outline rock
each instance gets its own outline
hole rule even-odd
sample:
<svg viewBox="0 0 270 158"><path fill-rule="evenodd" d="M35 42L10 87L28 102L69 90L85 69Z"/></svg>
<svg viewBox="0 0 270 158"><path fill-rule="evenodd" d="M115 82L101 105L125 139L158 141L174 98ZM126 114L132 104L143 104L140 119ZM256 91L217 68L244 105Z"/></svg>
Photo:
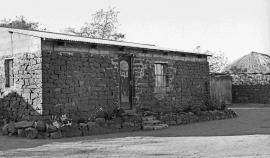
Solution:
<svg viewBox="0 0 270 158"><path fill-rule="evenodd" d="M38 132L37 137L37 139L44 139L49 138L48 133L44 132Z"/></svg>
<svg viewBox="0 0 270 158"><path fill-rule="evenodd" d="M2 135L8 135L8 124L5 124L2 128Z"/></svg>
<svg viewBox="0 0 270 158"><path fill-rule="evenodd" d="M122 126L124 127L122 128L126 128L135 127L135 124L132 122L124 122Z"/></svg>
<svg viewBox="0 0 270 158"><path fill-rule="evenodd" d="M46 132L44 134L44 139L49 139L50 137L50 133Z"/></svg>
<svg viewBox="0 0 270 158"><path fill-rule="evenodd" d="M88 128L92 128L95 127L96 123L94 122L87 122L87 123Z"/></svg>
<svg viewBox="0 0 270 158"><path fill-rule="evenodd" d="M54 132L50 133L50 138L53 139L58 139L62 138L62 135L60 131L56 131L58 132Z"/></svg>
<svg viewBox="0 0 270 158"><path fill-rule="evenodd" d="M194 113L192 112L188 112L189 115L194 115Z"/></svg>
<svg viewBox="0 0 270 158"><path fill-rule="evenodd" d="M82 136L82 132L78 129L79 128L75 126L71 126L69 131L67 132L69 132L69 136L73 137Z"/></svg>
<svg viewBox="0 0 270 158"><path fill-rule="evenodd" d="M79 118L77 121L78 124L83 123L85 123L87 121L83 118Z"/></svg>
<svg viewBox="0 0 270 158"><path fill-rule="evenodd" d="M151 111L144 111L144 116L157 116L158 114L158 113Z"/></svg>
<svg viewBox="0 0 270 158"><path fill-rule="evenodd" d="M96 118L105 118L106 116L106 112L102 110L98 111L96 114Z"/></svg>
<svg viewBox="0 0 270 158"><path fill-rule="evenodd" d="M123 128L123 119L119 117L117 117L113 119L112 122L111 127L117 128L117 130L120 125L120 128Z"/></svg>
<svg viewBox="0 0 270 158"><path fill-rule="evenodd" d="M111 127L111 123L112 124L115 122L113 120L106 120L106 127Z"/></svg>
<svg viewBox="0 0 270 158"><path fill-rule="evenodd" d="M46 124L46 131L50 133L52 132L56 132L58 129L58 128L52 125Z"/></svg>
<svg viewBox="0 0 270 158"><path fill-rule="evenodd" d="M16 129L25 128L32 127L33 126L33 122L27 121L22 121L14 123L14 125Z"/></svg>
<svg viewBox="0 0 270 158"><path fill-rule="evenodd" d="M112 121L118 124L122 124L123 123L123 119L119 117L117 117L112 120Z"/></svg>
<svg viewBox="0 0 270 158"><path fill-rule="evenodd" d="M116 129L121 129L122 127L122 125L118 123L114 123L110 124L110 127Z"/></svg>
<svg viewBox="0 0 270 158"><path fill-rule="evenodd" d="M37 138L38 133L37 129L36 129L32 127L29 127L25 129L25 131L26 137L32 139Z"/></svg>
<svg viewBox="0 0 270 158"><path fill-rule="evenodd" d="M162 122L158 120L146 120L148 121L143 121L143 124L152 125L158 124Z"/></svg>
<svg viewBox="0 0 270 158"><path fill-rule="evenodd" d="M34 127L39 131L45 131L46 130L46 126L44 122L42 121L38 121L34 123Z"/></svg>
<svg viewBox="0 0 270 158"><path fill-rule="evenodd" d="M177 118L177 121L176 121L178 125L183 124L182 121L182 119L181 118Z"/></svg>
<svg viewBox="0 0 270 158"><path fill-rule="evenodd" d="M19 128L17 131L18 137L26 137L25 129Z"/></svg>
<svg viewBox="0 0 270 158"><path fill-rule="evenodd" d="M96 124L97 124L102 127L105 125L105 119L103 118L96 118L95 122L96 120Z"/></svg>
<svg viewBox="0 0 270 158"><path fill-rule="evenodd" d="M64 126L59 128L59 129L61 132L62 137L71 137L82 136L82 132L79 128L78 126L74 125L70 126Z"/></svg>
<svg viewBox="0 0 270 158"><path fill-rule="evenodd" d="M156 119L154 116L144 116L146 117L142 117L142 121L152 121Z"/></svg>
<svg viewBox="0 0 270 158"><path fill-rule="evenodd" d="M60 130L63 137L68 137L68 134L65 133L68 133L70 131L70 127L68 126L63 126L58 129Z"/></svg>
<svg viewBox="0 0 270 158"><path fill-rule="evenodd" d="M170 125L176 125L178 123L175 121L171 120L170 123Z"/></svg>
<svg viewBox="0 0 270 158"><path fill-rule="evenodd" d="M10 135L14 135L16 132L15 123L14 122L10 122L8 125L8 132L12 134Z"/></svg>
<svg viewBox="0 0 270 158"><path fill-rule="evenodd" d="M143 130L154 130L154 127L151 125L144 125L143 128Z"/></svg>
<svg viewBox="0 0 270 158"><path fill-rule="evenodd" d="M86 127L89 126L85 123L79 123L80 127Z"/></svg>
<svg viewBox="0 0 270 158"><path fill-rule="evenodd" d="M130 110L124 110L124 113L120 114L123 116L124 115L133 116L137 116L136 110L134 109Z"/></svg>
<svg viewBox="0 0 270 158"><path fill-rule="evenodd" d="M116 117L122 117L122 116L125 112L123 108L117 108L119 109L114 109L113 112Z"/></svg>
<svg viewBox="0 0 270 158"><path fill-rule="evenodd" d="M130 116L124 115L126 116L122 116L123 121L126 122L128 121L129 117Z"/></svg>
<svg viewBox="0 0 270 158"><path fill-rule="evenodd" d="M166 123L165 125L161 124L159 125L157 125L153 126L154 131L155 130L159 130L163 129L168 128L168 125Z"/></svg>
<svg viewBox="0 0 270 158"><path fill-rule="evenodd" d="M158 130L168 128L168 125L166 124L161 124L157 125L145 125L143 126L143 130Z"/></svg>

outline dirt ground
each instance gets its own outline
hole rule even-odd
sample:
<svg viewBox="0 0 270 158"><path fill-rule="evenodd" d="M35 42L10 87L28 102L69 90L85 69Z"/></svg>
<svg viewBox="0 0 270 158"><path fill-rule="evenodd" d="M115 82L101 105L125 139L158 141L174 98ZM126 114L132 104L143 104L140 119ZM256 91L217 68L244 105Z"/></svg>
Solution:
<svg viewBox="0 0 270 158"><path fill-rule="evenodd" d="M270 157L270 108L265 107L261 108L253 108L242 106L234 106L234 110L238 113L239 117L234 119L204 122L180 126L174 126L164 130L154 131L140 131L128 133L119 133L103 135L55 140L32 140L12 137L0 136L0 157L128 157L215 157Z"/></svg>

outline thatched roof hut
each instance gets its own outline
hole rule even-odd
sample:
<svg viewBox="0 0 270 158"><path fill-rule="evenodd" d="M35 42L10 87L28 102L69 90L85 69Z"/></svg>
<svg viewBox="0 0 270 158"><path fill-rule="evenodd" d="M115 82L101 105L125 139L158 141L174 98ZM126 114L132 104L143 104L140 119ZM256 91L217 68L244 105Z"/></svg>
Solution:
<svg viewBox="0 0 270 158"><path fill-rule="evenodd" d="M254 52L249 53L251 54L246 55L239 59L234 62L225 68L225 71L230 73L232 80L232 99L233 103L270 103L270 55Z"/></svg>
<svg viewBox="0 0 270 158"><path fill-rule="evenodd" d="M255 52L251 52L251 53L246 55L239 59L235 61L231 64L226 67L225 70L226 72L233 73L256 73L265 74L270 73L270 57L269 55Z"/></svg>

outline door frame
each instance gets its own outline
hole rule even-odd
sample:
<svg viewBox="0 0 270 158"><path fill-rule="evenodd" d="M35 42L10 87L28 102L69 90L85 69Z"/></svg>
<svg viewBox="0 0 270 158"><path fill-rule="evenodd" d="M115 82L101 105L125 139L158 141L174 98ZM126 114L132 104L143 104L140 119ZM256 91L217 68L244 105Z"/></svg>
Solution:
<svg viewBox="0 0 270 158"><path fill-rule="evenodd" d="M120 62L122 59L128 58L129 69L128 72L129 89L129 105L130 103L129 109L133 109L133 97L135 93L134 85L134 81L133 66L133 57L135 56L128 54L120 54L118 57L119 59L118 63L119 67L118 65L119 73L118 71L119 79L119 106L122 107L122 99L121 95L122 89L121 77ZM126 110L128 110L127 108Z"/></svg>

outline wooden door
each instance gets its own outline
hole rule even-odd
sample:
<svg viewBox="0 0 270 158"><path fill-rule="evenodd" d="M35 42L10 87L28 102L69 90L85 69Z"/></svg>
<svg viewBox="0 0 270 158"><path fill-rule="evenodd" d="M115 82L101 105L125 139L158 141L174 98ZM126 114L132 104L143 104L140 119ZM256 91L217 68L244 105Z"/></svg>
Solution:
<svg viewBox="0 0 270 158"><path fill-rule="evenodd" d="M120 82L120 106L124 109L132 109L132 78L131 71L132 73L131 66L131 56L124 55L126 56L120 56L119 64Z"/></svg>

